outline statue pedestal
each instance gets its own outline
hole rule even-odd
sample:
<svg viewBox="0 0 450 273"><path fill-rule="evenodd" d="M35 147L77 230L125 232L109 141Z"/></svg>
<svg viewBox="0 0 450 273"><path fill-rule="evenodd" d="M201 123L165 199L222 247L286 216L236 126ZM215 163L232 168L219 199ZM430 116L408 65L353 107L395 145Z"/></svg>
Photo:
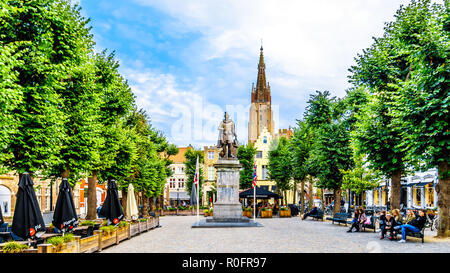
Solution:
<svg viewBox="0 0 450 273"><path fill-rule="evenodd" d="M219 159L218 163L214 164L217 174L217 200L214 204L214 208L213 217L209 217L205 220L194 223L193 228L198 227L253 227L262 226L262 225L244 216L242 212L242 205L239 201L239 174L241 166L238 160L234 159Z"/></svg>

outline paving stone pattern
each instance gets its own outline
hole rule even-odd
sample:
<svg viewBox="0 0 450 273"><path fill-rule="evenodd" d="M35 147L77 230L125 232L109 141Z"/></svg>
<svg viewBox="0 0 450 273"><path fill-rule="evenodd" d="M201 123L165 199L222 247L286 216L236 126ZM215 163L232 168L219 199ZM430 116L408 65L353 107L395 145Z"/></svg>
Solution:
<svg viewBox="0 0 450 273"><path fill-rule="evenodd" d="M215 228L195 229L190 226L197 220L197 216L165 216L160 218L161 227L124 241L118 245L104 249L101 253L147 253L151 252L162 253L356 253L379 252L390 253L441 252L450 253L450 240L437 240L432 237L436 233L426 229L426 236L424 245L418 238L407 239L405 244L387 240L379 240L379 233L375 233L371 230L358 233L346 233L348 227L337 225L327 221L302 220L298 217L286 218L256 219L265 227L245 228Z"/></svg>

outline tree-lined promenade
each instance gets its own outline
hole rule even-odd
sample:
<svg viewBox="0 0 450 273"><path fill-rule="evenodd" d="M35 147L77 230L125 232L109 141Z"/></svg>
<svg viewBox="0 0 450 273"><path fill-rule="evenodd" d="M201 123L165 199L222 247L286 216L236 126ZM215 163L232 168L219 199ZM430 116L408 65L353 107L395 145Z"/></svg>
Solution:
<svg viewBox="0 0 450 273"><path fill-rule="evenodd" d="M148 200L159 197L163 191L167 176L171 175L168 156L177 152L176 147L168 143L163 134L152 128L149 118L143 110L137 108L134 96L127 82L118 71L119 65L112 52L95 53L89 20L82 17L80 7L64 0L39 0L35 1L0 1L0 113L0 172L14 171L20 175L26 172L32 175L40 174L53 179L60 177L69 179L72 186L82 177L88 176L88 219L96 219L96 182L103 183L111 179L115 179L120 188L126 190L130 182ZM148 210L144 209L144 215L148 214ZM144 202L146 209L149 202Z"/></svg>
<svg viewBox="0 0 450 273"><path fill-rule="evenodd" d="M297 182L301 183L301 200L305 183L311 184L314 180L316 188L334 190L334 212L340 212L340 199L342 190L349 189L358 193L376 188L380 180L384 177L391 180L391 209L400 209L400 178L409 171L422 170L437 167L440 180L435 189L438 193L438 209L440 216L438 236L449 236L450 175L448 164L450 157L449 111L450 107L449 85L450 23L449 2L445 0L445 5L433 4L428 1L413 1L407 6L402 6L396 13L394 21L386 24L383 36L374 39L374 43L355 58L356 64L349 69L349 80L353 86L347 90L346 96L340 99L333 97L329 91L318 91L310 97L303 118L299 120L293 134L289 140L282 138L274 144L269 156L269 175L276 183L279 194L293 187L296 193ZM248 162L253 146L241 147L239 155ZM247 174L242 185L250 185L252 165L245 164L246 170L240 174Z"/></svg>
<svg viewBox="0 0 450 273"><path fill-rule="evenodd" d="M88 219L96 219L96 202L95 185L113 179L117 182L120 189L126 190L131 182L145 199L143 213L148 215L148 206L156 198L161 207L161 197L167 177L171 175L169 156L177 154L177 148L168 142L162 133L153 128L145 111L136 106L135 98L126 80L119 73L119 66L113 52L94 53L95 43L88 20L81 15L79 6L67 0L45 0L25 1L7 0L0 3L0 174L12 171L18 173L41 174L54 180L59 177L68 178L72 186L82 177L88 176ZM440 221L438 236L449 236L450 174L448 164L450 158L449 129L449 38L450 32L449 1L445 0L444 5L433 4L428 0L418 0L398 10L393 21L385 25L383 36L375 38L373 44L355 57L355 65L350 68L349 80L352 85L343 98L336 98L328 91L317 91L311 95L303 116L298 121L291 139L282 138L274 142L269 155L269 177L277 182L277 190L282 193L300 183L301 195L305 184L334 191L335 213L340 211L340 199L342 190L350 189L358 193L375 188L383 177L391 180L391 209L400 209L400 178L410 171L438 167L439 181L437 186ZM238 156L243 166L241 173L241 189L251 186L255 149L250 145L239 148ZM188 176L187 187L190 194L197 155L202 161L203 153L189 150L186 155Z"/></svg>

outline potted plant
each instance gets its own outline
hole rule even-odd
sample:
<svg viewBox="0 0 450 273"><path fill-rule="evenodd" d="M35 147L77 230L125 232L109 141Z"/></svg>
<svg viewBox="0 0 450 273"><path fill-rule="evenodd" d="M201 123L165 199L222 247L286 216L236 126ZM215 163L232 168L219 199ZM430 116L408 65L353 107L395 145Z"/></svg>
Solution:
<svg viewBox="0 0 450 273"><path fill-rule="evenodd" d="M207 217L209 216L209 210L208 209L204 209L203 212L204 216Z"/></svg>
<svg viewBox="0 0 450 273"><path fill-rule="evenodd" d="M118 240L119 242L125 239L128 239L129 237L129 223L125 221L120 221L118 225L117 226L117 232Z"/></svg>
<svg viewBox="0 0 450 273"><path fill-rule="evenodd" d="M47 244L51 244L53 247L53 251L51 252L58 253L74 253L78 252L78 247L74 244L75 238L74 234L68 233L63 236L57 236L49 238L46 241Z"/></svg>
<svg viewBox="0 0 450 273"><path fill-rule="evenodd" d="M247 208L243 207L243 216L245 216L249 218L253 217L252 216L252 208L250 207Z"/></svg>
<svg viewBox="0 0 450 273"><path fill-rule="evenodd" d="M21 244L14 241L12 241L7 243L2 247L1 252L4 253L22 253L27 249L29 249L29 246L25 244Z"/></svg>
<svg viewBox="0 0 450 273"><path fill-rule="evenodd" d="M291 217L291 212L290 208L289 208L285 206L281 207L280 208L280 217Z"/></svg>
<svg viewBox="0 0 450 273"><path fill-rule="evenodd" d="M112 225L107 225L109 226L103 226L98 230L102 231L101 240L101 248L102 248L115 244L117 244L117 227Z"/></svg>
<svg viewBox="0 0 450 273"><path fill-rule="evenodd" d="M261 218L272 218L272 210L269 208L262 208L261 211Z"/></svg>

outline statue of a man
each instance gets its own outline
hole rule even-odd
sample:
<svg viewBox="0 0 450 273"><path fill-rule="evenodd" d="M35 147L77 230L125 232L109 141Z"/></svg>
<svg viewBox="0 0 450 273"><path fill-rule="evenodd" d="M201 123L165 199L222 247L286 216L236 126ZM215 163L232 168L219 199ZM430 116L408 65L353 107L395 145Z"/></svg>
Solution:
<svg viewBox="0 0 450 273"><path fill-rule="evenodd" d="M236 158L236 151L238 146L237 137L235 131L235 126L234 122L230 118L226 111L223 120L219 126L219 138L217 147L222 149L220 153L220 158Z"/></svg>

